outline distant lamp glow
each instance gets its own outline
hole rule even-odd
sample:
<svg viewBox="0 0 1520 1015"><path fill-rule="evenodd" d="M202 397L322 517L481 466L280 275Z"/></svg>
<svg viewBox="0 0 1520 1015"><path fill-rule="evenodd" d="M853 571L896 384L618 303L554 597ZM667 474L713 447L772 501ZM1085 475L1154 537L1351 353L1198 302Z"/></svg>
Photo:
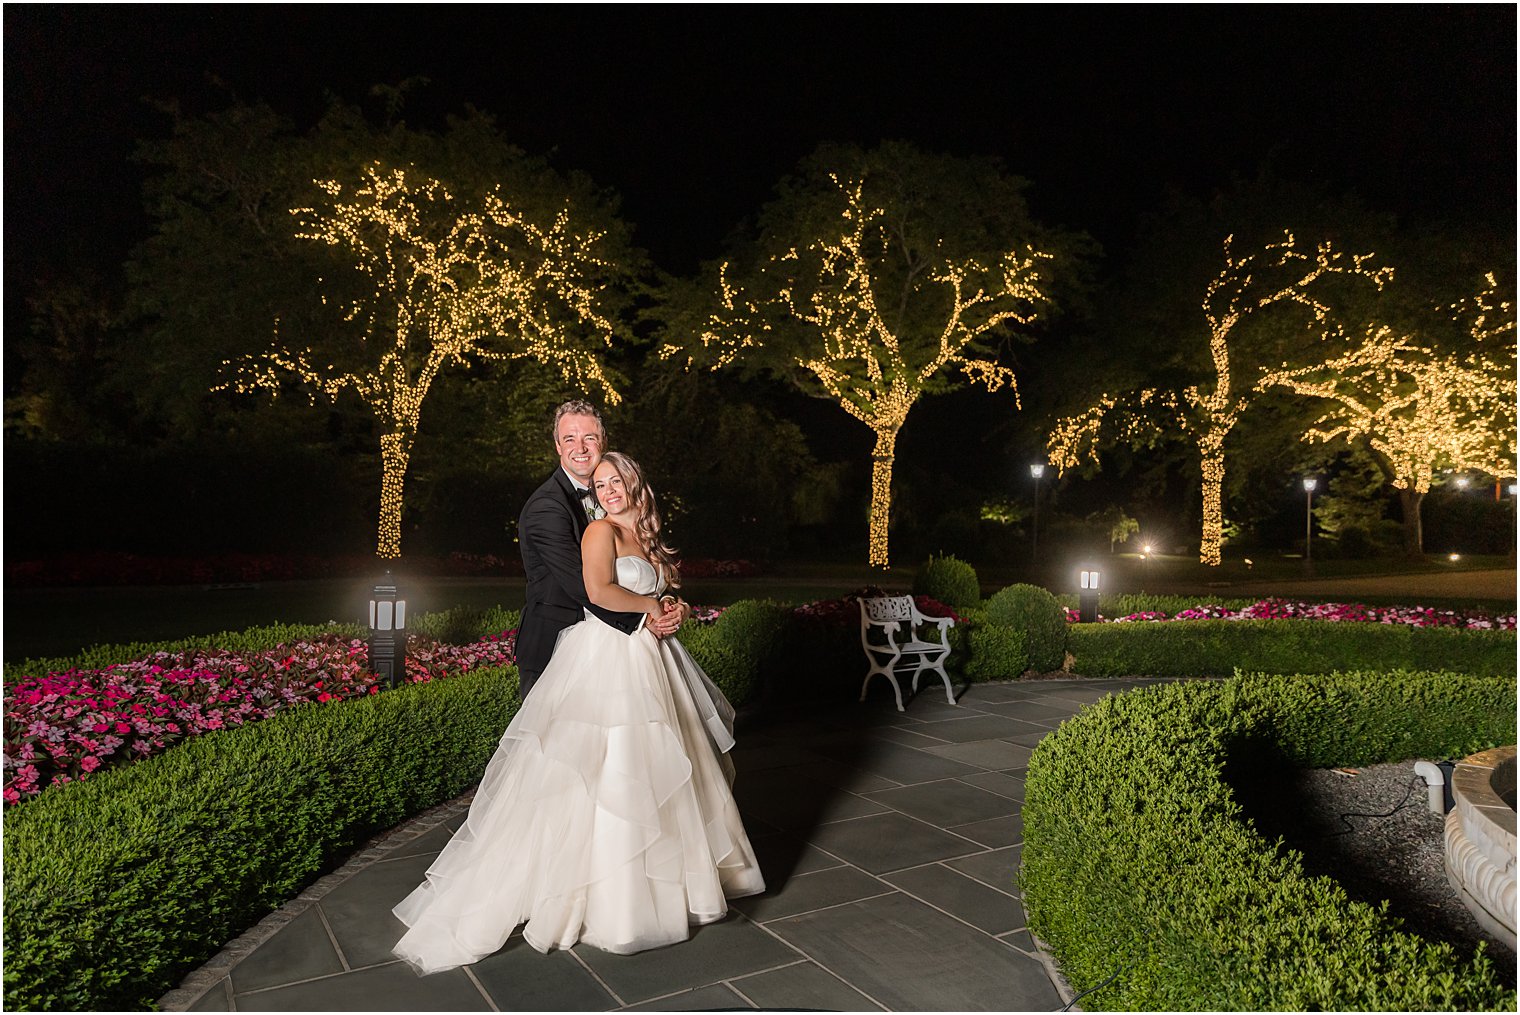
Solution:
<svg viewBox="0 0 1520 1015"><path fill-rule="evenodd" d="M387 688L394 688L399 678L405 678L405 643L406 601L399 596L399 591L388 570L381 583L374 586L369 603L369 624L371 631L369 650L370 670L386 682Z"/></svg>
<svg viewBox="0 0 1520 1015"><path fill-rule="evenodd" d="M1464 490L1468 488L1469 484L1469 479L1465 476L1460 476L1455 479L1455 484L1458 489Z"/></svg>
<svg viewBox="0 0 1520 1015"><path fill-rule="evenodd" d="M1142 547L1144 554L1149 555L1153 553L1153 548L1151 544L1146 544Z"/></svg>
<svg viewBox="0 0 1520 1015"><path fill-rule="evenodd" d="M1079 573L1079 621L1083 623L1093 623L1098 621L1098 614L1100 571L1083 568Z"/></svg>
<svg viewBox="0 0 1520 1015"><path fill-rule="evenodd" d="M1244 558L1244 562L1245 566L1249 569L1253 566L1253 561L1249 558Z"/></svg>
<svg viewBox="0 0 1520 1015"><path fill-rule="evenodd" d="M1042 477L1045 467L1043 463L1030 464L1030 473L1032 477L1037 480Z"/></svg>
<svg viewBox="0 0 1520 1015"><path fill-rule="evenodd" d="M1460 555L1457 553L1451 553L1448 559L1453 562L1456 562L1460 560Z"/></svg>
<svg viewBox="0 0 1520 1015"><path fill-rule="evenodd" d="M1507 487L1508 492L1511 496L1515 496L1517 493L1517 484L1512 483Z"/></svg>

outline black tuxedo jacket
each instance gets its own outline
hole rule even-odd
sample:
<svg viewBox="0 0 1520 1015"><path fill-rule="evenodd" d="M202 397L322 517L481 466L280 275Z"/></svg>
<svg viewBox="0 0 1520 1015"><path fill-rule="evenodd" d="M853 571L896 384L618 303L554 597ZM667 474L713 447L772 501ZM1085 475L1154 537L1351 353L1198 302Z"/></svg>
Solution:
<svg viewBox="0 0 1520 1015"><path fill-rule="evenodd" d="M588 523L580 496L562 467L557 469L525 502L518 523L519 546L527 580L526 603L521 618L516 647L523 696L548 663L560 631L584 619L586 609L606 623L631 636L637 629L644 614L609 611L591 603L584 588L580 541Z"/></svg>

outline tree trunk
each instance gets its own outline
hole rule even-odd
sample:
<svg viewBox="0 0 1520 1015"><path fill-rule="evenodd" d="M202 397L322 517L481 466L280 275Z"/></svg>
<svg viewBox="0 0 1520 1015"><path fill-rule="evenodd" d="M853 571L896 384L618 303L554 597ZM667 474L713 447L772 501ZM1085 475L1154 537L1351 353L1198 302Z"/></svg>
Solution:
<svg viewBox="0 0 1520 1015"><path fill-rule="evenodd" d="M1423 555L1423 536L1421 510L1424 494L1409 488L1399 488L1402 515L1404 543L1404 548L1406 556L1417 557Z"/></svg>
<svg viewBox="0 0 1520 1015"><path fill-rule="evenodd" d="M895 440L899 428L893 427L889 429L876 428L877 441L873 454L871 505L869 523L869 565L885 569L889 568L888 543L888 527L890 508L892 471L895 454Z"/></svg>
<svg viewBox="0 0 1520 1015"><path fill-rule="evenodd" d="M383 470L377 541L377 556L383 559L395 559L401 556L400 548L404 485L409 462L409 456L415 435L407 432L397 432L382 435L380 439Z"/></svg>
<svg viewBox="0 0 1520 1015"><path fill-rule="evenodd" d="M1222 445L1224 436L1209 434L1199 443L1202 459L1202 509L1203 513L1200 561L1208 566L1219 566L1222 562L1222 490L1225 471L1225 460Z"/></svg>

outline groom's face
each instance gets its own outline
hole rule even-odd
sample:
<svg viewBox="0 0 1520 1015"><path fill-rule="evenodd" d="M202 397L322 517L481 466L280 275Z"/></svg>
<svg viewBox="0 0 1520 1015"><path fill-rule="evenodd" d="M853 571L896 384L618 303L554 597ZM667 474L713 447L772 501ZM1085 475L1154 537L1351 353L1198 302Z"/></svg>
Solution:
<svg viewBox="0 0 1520 1015"><path fill-rule="evenodd" d="M560 418L556 433L557 452L562 466L584 486L591 487L591 478L602 457L603 450L603 433L597 418L588 415L568 414Z"/></svg>

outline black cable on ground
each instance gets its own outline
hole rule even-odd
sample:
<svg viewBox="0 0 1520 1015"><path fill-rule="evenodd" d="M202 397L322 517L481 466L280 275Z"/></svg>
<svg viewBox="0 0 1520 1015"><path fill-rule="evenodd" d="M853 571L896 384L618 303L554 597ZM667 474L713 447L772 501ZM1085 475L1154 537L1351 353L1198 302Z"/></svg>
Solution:
<svg viewBox="0 0 1520 1015"><path fill-rule="evenodd" d="M1384 819L1393 816L1407 806L1415 786L1423 782L1423 776L1416 775L1411 780L1406 790L1404 798L1391 810L1385 813L1375 814L1359 812L1343 812L1338 815L1338 820L1344 826L1344 830L1325 833L1317 838L1328 838L1355 833L1359 831L1348 819L1352 817L1360 817L1378 819Z"/></svg>

